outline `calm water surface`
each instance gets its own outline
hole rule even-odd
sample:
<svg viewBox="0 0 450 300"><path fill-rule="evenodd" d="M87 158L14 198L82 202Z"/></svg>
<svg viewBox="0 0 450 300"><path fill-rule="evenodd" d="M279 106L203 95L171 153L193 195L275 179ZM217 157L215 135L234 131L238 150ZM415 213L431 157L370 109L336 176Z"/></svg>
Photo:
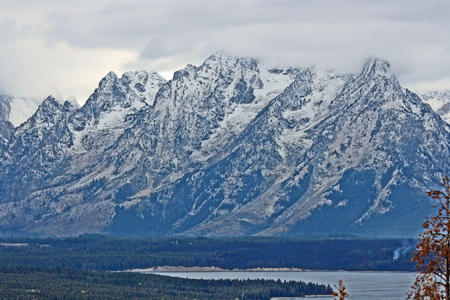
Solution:
<svg viewBox="0 0 450 300"><path fill-rule="evenodd" d="M243 271L241 272L154 272L154 274L158 274L185 278L200 279L253 279L296 280L327 284L334 286L338 280L342 280L350 295L348 299L352 300L395 299L406 299L406 295L414 281L414 273L394 272L343 272L313 271L291 272L247 272ZM322 297L313 299L317 300L330 300L330 297Z"/></svg>

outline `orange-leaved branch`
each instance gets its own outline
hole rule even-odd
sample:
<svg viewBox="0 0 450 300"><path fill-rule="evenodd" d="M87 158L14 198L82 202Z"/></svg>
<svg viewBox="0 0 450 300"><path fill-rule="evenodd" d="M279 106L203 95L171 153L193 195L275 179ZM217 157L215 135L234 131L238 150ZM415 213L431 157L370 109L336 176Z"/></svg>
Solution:
<svg viewBox="0 0 450 300"><path fill-rule="evenodd" d="M438 208L436 215L427 218L423 225L424 230L419 236L419 242L413 254L412 262L414 263L418 273L411 291L408 295L408 299L450 300L450 180L447 176L442 179L442 190L433 190L428 192L429 196L438 201L436 208Z"/></svg>

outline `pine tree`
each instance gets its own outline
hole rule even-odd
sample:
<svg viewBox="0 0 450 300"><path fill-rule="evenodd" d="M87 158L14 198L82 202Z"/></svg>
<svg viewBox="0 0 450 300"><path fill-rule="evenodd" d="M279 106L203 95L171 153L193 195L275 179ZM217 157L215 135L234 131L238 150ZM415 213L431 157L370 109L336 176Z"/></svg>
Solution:
<svg viewBox="0 0 450 300"><path fill-rule="evenodd" d="M408 295L408 299L450 300L450 182L449 177L444 177L442 181L443 190L435 190L427 192L429 196L439 201L439 204L435 207L439 208L435 216L427 218L423 225L424 231L419 236L419 242L413 255L412 262L415 263L418 273L411 291Z"/></svg>

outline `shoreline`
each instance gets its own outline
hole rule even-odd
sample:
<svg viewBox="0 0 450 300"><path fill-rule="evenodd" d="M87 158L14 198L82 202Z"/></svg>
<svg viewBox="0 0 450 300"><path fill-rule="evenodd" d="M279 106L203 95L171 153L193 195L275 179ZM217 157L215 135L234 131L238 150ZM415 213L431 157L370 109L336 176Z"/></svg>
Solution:
<svg viewBox="0 0 450 300"><path fill-rule="evenodd" d="M172 266L157 266L159 267L154 267L142 269L135 269L127 270L125 271L138 272L288 272L313 271L309 270L297 268L260 268L238 269L239 268L233 269L225 269L217 267L212 266L208 267L194 267Z"/></svg>
<svg viewBox="0 0 450 300"><path fill-rule="evenodd" d="M175 272L359 272L363 273L372 272L381 273L385 272L402 273L415 273L417 272L399 271L373 271L369 270L365 271L359 271L337 270L318 270L295 268L268 268L260 267L256 268L240 269L239 268L233 269L225 269L217 267L212 266L208 267L194 267L172 266L159 266L153 267L140 269L138 268L129 270L125 270L122 272L162 272L166 273Z"/></svg>

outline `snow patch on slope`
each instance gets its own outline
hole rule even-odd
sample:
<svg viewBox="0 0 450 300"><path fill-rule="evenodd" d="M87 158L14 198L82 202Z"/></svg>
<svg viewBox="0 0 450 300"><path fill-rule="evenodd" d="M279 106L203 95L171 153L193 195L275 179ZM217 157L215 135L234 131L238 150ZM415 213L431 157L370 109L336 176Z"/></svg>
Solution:
<svg viewBox="0 0 450 300"><path fill-rule="evenodd" d="M29 98L17 97L13 97L10 102L10 106L11 108L9 116L9 120L15 127L19 126L29 119L37 110L38 106L44 101L36 99Z"/></svg>

